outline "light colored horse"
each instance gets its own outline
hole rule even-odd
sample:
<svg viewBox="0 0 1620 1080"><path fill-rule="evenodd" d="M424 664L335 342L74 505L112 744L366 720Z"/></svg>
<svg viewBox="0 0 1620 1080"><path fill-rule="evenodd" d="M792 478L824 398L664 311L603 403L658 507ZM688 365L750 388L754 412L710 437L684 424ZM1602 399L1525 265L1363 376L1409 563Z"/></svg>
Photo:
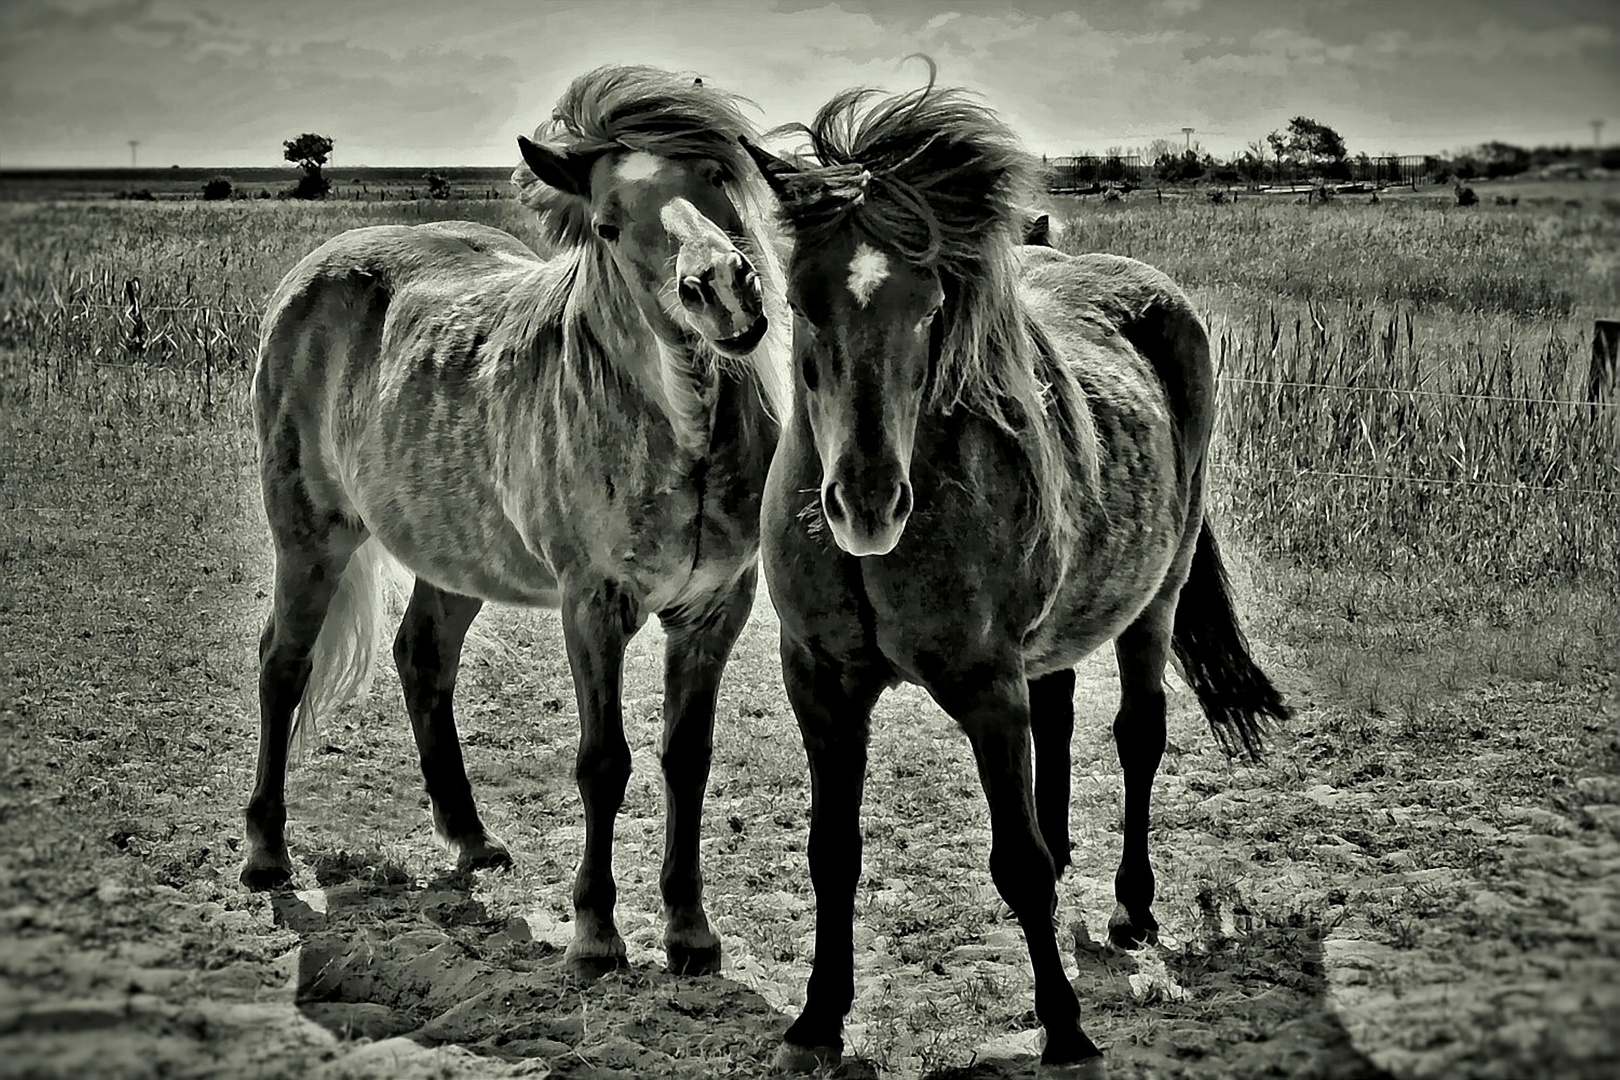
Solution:
<svg viewBox="0 0 1620 1080"><path fill-rule="evenodd" d="M667 792L666 846L661 878L669 959L674 970L714 971L721 949L703 910L698 844L718 681L755 594L760 499L784 401L788 323L757 175L737 141L749 128L729 95L650 68L603 68L576 79L534 141L519 139L525 165L513 175L561 253L544 260L508 233L466 222L357 229L325 243L288 273L268 305L253 388L264 500L276 554L274 606L261 640L261 723L256 783L248 807L244 884L257 889L286 884L292 871L284 836L284 782L291 738L361 685L373 653L376 571L386 552L417 579L393 645L438 836L464 869L510 865L508 849L482 825L464 768L451 704L463 640L485 600L560 609L582 726L576 769L587 833L573 894L577 918L569 961L590 972L623 963L626 949L613 921L612 834L631 766L621 712L621 665L628 639L655 613L668 631L662 762Z"/></svg>

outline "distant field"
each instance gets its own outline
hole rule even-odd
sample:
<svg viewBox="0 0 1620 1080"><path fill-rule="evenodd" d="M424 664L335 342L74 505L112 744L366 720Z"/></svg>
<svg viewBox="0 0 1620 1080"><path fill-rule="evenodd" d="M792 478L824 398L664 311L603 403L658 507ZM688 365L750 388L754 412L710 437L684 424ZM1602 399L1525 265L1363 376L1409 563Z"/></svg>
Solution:
<svg viewBox="0 0 1620 1080"><path fill-rule="evenodd" d="M130 192L149 191L156 200L200 199L204 183L219 175L232 180L236 198L274 197L295 184L299 170L290 166L283 168L215 169L193 168L0 170L0 201L113 200ZM451 166L428 168L329 168L325 173L333 185L331 199L381 201L428 197L426 175L430 170L448 178L454 199L501 199L511 196L510 167L481 168ZM1469 181L1483 203L1493 205L1497 197L1537 206L1574 203L1620 213L1620 177L1583 180L1540 180L1525 178ZM1380 192L1380 199L1436 201L1446 203L1454 201L1452 183L1389 187ZM1207 199L1211 185L1196 187L1165 187L1165 197L1177 200ZM1283 192L1258 193L1238 188L1238 199L1259 198L1269 202L1291 200L1297 196ZM1155 198L1156 187L1150 183L1129 198L1138 200ZM1343 201L1367 201L1369 193L1341 195ZM1076 197L1076 203L1101 202L1100 196Z"/></svg>
<svg viewBox="0 0 1620 1080"><path fill-rule="evenodd" d="M0 827L0 1059L24 1076L670 1076L759 1075L803 992L813 945L805 851L808 774L780 677L772 612L761 600L723 683L703 841L707 900L727 953L720 976L678 981L658 969L660 633L652 626L632 644L623 698L634 763L615 862L632 970L586 988L567 981L556 946L570 935L570 882L583 832L571 764L578 720L555 616L491 609L465 657L456 699L469 769L489 822L519 859L512 874L456 877L430 842L408 724L391 674L323 729L322 746L288 784L298 893L247 896L235 882L257 730L256 647L271 573L246 396L264 299L294 261L331 235L361 225L467 216L536 241L531 215L511 201L85 202L88 183L153 184L148 173L56 180L27 202L3 175L0 211ZM1584 397L1592 318L1620 315L1620 218L1594 198L1501 206L1458 208L1446 196L1306 206L1285 199L1055 200L1060 247L1135 255L1181 281L1207 322L1221 377L1212 506L1255 651L1298 709L1259 767L1222 759L1183 687L1171 681L1170 745L1155 789L1151 838L1164 940L1133 955L1102 947L1119 839L1120 778L1109 729L1118 686L1108 649L1081 665L1073 769L1074 864L1058 890L1067 963L1117 1080L1604 1078L1620 1075L1620 752L1614 708L1620 455L1616 409ZM1031 1073L984 1065L982 1049L1030 1050L1032 983L1020 932L1003 914L987 873L988 819L965 740L920 691L889 694L874 717L857 922L851 1077L1011 1080ZM410 170L348 178L341 185L410 191ZM291 183L291 170L233 176L240 187ZM171 176L178 194L213 172ZM455 181L504 184L504 170Z"/></svg>
<svg viewBox="0 0 1620 1080"><path fill-rule="evenodd" d="M230 178L238 198L272 197L295 184L300 172L292 165L285 168L205 169L198 168L63 170L0 170L0 201L29 201L111 199L135 191L149 191L157 199L200 199L204 184L216 175ZM448 178L456 198L503 198L509 196L511 167L493 168L444 167L414 168L328 168L325 174L333 185L331 198L372 200L427 197L426 173L436 172Z"/></svg>

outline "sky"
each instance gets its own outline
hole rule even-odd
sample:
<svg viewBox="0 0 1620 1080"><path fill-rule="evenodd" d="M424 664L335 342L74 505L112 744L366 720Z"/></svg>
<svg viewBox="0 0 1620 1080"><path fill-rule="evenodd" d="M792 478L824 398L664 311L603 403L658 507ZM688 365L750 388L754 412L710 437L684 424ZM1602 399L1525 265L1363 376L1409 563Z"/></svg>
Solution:
<svg viewBox="0 0 1620 1080"><path fill-rule="evenodd" d="M283 141L310 130L335 139L332 166L515 165L515 136L532 132L573 77L600 64L634 62L697 74L756 103L759 127L806 120L835 91L860 84L898 92L921 84L926 68L906 55L924 51L938 62L939 82L976 91L1038 153L1053 155L1142 147L1155 138L1191 139L1224 157L1302 114L1340 131L1351 154L1450 152L1484 142L1591 145L1600 118L1604 144L1620 141L1620 4L1612 0L620 0L0 0L0 168L128 166L132 139L140 166L279 166Z"/></svg>

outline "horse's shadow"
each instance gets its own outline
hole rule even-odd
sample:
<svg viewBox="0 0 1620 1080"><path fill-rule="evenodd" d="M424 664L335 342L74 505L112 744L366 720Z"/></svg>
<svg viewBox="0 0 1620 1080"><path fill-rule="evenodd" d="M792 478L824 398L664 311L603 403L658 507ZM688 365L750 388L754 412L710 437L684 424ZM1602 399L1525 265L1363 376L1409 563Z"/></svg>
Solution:
<svg viewBox="0 0 1620 1080"><path fill-rule="evenodd" d="M296 1002L301 1013L344 1040L405 1038L427 1047L453 1044L497 1064L524 1062L547 1066L550 1075L613 1077L765 1075L788 1020L752 990L722 976L677 977L651 965L633 965L591 983L570 975L561 948L532 938L524 920L494 915L474 895L471 874L450 872L420 883L396 864L339 853L312 860L320 890L280 894L273 900L279 921L302 936Z"/></svg>
<svg viewBox="0 0 1620 1080"><path fill-rule="evenodd" d="M1112 1080L1147 1080L1162 1077L1286 1077L1292 1080L1392 1080L1392 1076L1358 1049L1329 1001L1324 952L1325 926L1302 914L1272 920L1252 913L1235 887L1201 893L1202 926L1193 941L1128 953L1093 938L1081 925L1074 928L1073 952L1078 971L1076 986L1088 1015L1087 1027L1104 1047ZM924 1080L1025 1080L1045 1075L1031 1057L1017 1057L931 1071Z"/></svg>

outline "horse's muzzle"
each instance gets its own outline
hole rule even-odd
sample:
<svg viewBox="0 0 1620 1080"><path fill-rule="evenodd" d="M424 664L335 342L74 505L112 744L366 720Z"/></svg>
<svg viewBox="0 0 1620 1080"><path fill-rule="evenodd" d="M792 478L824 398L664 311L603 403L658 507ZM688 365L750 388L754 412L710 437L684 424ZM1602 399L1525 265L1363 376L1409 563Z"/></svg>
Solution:
<svg viewBox="0 0 1620 1080"><path fill-rule="evenodd" d="M824 485L822 492L823 515L837 545L848 554L864 557L886 555L898 544L913 507L913 495L911 482L896 470L882 470L851 478L849 482L835 481Z"/></svg>

